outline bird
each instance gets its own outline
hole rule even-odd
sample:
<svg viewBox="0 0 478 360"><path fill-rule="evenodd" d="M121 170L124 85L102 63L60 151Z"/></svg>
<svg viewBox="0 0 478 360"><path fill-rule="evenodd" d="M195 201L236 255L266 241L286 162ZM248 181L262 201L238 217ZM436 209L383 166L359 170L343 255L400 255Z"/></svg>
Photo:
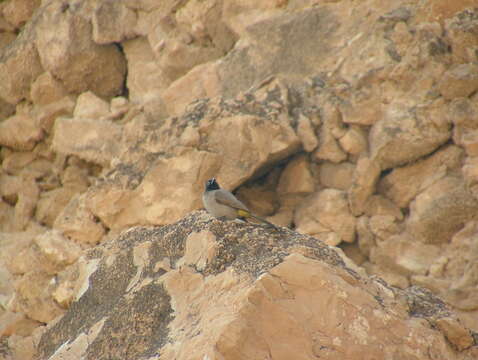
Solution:
<svg viewBox="0 0 478 360"><path fill-rule="evenodd" d="M240 219L246 219L253 218L278 230L277 226L262 218L251 213L248 208L229 191L221 188L215 178L211 178L205 182L205 189L202 196L203 203L205 208L208 213L217 218L224 218L229 220Z"/></svg>

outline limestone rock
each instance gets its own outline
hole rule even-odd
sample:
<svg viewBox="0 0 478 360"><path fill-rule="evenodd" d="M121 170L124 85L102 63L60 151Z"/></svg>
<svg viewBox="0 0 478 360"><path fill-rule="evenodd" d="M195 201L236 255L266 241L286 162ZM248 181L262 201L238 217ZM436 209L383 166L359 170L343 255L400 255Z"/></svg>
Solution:
<svg viewBox="0 0 478 360"><path fill-rule="evenodd" d="M60 308L52 298L50 294L54 286L52 280L52 276L46 274L38 271L33 271L26 274L19 280L15 282L15 288L16 292L13 304L15 311L20 311L24 313L31 319L46 323L52 320L65 312Z"/></svg>
<svg viewBox="0 0 478 360"><path fill-rule="evenodd" d="M317 147L319 143L316 135L315 130L309 118L301 114L298 121L297 130L297 134L301 140L305 152L312 152Z"/></svg>
<svg viewBox="0 0 478 360"><path fill-rule="evenodd" d="M345 134L345 135L340 138L339 142L342 149L349 153L353 155L357 155L367 150L368 145L366 137L364 131L357 127L350 127Z"/></svg>
<svg viewBox="0 0 478 360"><path fill-rule="evenodd" d="M460 97L467 97L478 89L478 65L472 64L461 64L453 67L445 73L438 86L441 93L445 99L451 100Z"/></svg>
<svg viewBox="0 0 478 360"><path fill-rule="evenodd" d="M373 193L375 191L375 187L380 175L380 166L376 161L363 156L359 160L355 169L352 180L352 184L348 190L348 197L352 214L356 216L361 215L365 210L365 206L368 199Z"/></svg>
<svg viewBox="0 0 478 360"><path fill-rule="evenodd" d="M57 217L68 203L72 197L78 193L78 189L71 187L61 187L53 190L42 192L38 201L36 208L35 217L38 222L47 226L52 227L54 222Z"/></svg>
<svg viewBox="0 0 478 360"><path fill-rule="evenodd" d="M344 162L339 164L335 164L331 162L323 162L319 168L319 174L320 184L328 188L334 188L340 190L347 190L351 186L355 167L352 163Z"/></svg>
<svg viewBox="0 0 478 360"><path fill-rule="evenodd" d="M44 134L36 119L31 116L19 114L11 117L0 123L0 143L1 145L10 147L17 150L32 150L36 143L44 137Z"/></svg>
<svg viewBox="0 0 478 360"><path fill-rule="evenodd" d="M135 11L127 7L123 1L108 0L96 3L93 12L92 20L93 28L93 40L99 44L118 43L126 39L131 38L137 35L134 29L137 21L137 16Z"/></svg>
<svg viewBox="0 0 478 360"><path fill-rule="evenodd" d="M340 241L351 242L355 241L355 235L356 219L349 211L346 193L342 191L333 189L326 189L309 196L303 203L299 205L294 216L294 221L298 232L315 236L321 237L320 233L325 233L332 232L336 233Z"/></svg>
<svg viewBox="0 0 478 360"><path fill-rule="evenodd" d="M448 176L440 180L418 195L410 207L411 211L410 216L407 222L407 230L416 236L418 240L427 243L440 243L449 242L453 234L462 228L467 221L474 219L478 208L478 202L466 189L462 180L458 178Z"/></svg>
<svg viewBox="0 0 478 360"><path fill-rule="evenodd" d="M268 216L274 213L278 206L279 201L277 195L273 190L269 190L265 187L261 186L242 186L236 193L237 197L255 214L262 216Z"/></svg>
<svg viewBox="0 0 478 360"><path fill-rule="evenodd" d="M459 168L463 155L463 150L456 146L450 145L438 151L429 157L412 164L398 168L395 168L392 172L381 179L378 185L379 192L386 196L401 208L407 207L413 198L427 187L444 177L449 172Z"/></svg>
<svg viewBox="0 0 478 360"><path fill-rule="evenodd" d="M394 167L417 159L422 156L430 153L448 140L451 135L448 125L445 121L440 122L440 118L431 117L414 110L408 109L398 104L397 106L390 108L384 118L373 125L370 131L370 148L371 158L379 163L382 170ZM445 115L436 114L437 117Z"/></svg>
<svg viewBox="0 0 478 360"><path fill-rule="evenodd" d="M72 115L75 106L75 102L67 95L59 100L37 108L33 111L33 116L37 118L38 123L40 124L42 128L45 132L50 133L55 122L56 118L63 116L68 117Z"/></svg>
<svg viewBox="0 0 478 360"><path fill-rule="evenodd" d="M76 118L96 119L107 116L109 113L109 105L107 102L100 98L90 91L83 93L78 96L75 108L73 115Z"/></svg>
<svg viewBox="0 0 478 360"><path fill-rule="evenodd" d="M289 162L288 164L281 174L277 190L280 194L303 193L310 193L315 191L315 183L310 170L310 165L308 160L304 155L299 155Z"/></svg>
<svg viewBox="0 0 478 360"><path fill-rule="evenodd" d="M94 42L91 36L92 32L92 27L85 13L88 9L85 4L78 2L65 9L63 4L58 2L45 3L40 9L35 27L36 37L35 42L43 67L63 83L68 92L79 93L90 90L101 96L110 97L121 94L126 68L125 61L120 51L113 45L99 45ZM51 51L53 45L55 51Z"/></svg>
<svg viewBox="0 0 478 360"><path fill-rule="evenodd" d="M53 225L53 228L58 230L65 236L81 244L84 244L88 246L95 245L99 242L105 233L105 229L95 218L91 212L87 210L84 201L84 196L75 196L68 204L57 216Z"/></svg>
<svg viewBox="0 0 478 360"><path fill-rule="evenodd" d="M425 244L415 241L410 236L404 235L395 235L389 237L384 241L378 243L378 246L373 248L370 253L370 258L372 262L386 268L393 270L401 275L420 274L426 274L435 259L440 254L440 249L434 245Z"/></svg>
<svg viewBox="0 0 478 360"><path fill-rule="evenodd" d="M457 319L448 317L444 318L436 319L435 323L438 327L444 334L448 341L454 345L460 351L474 345L474 340L470 333Z"/></svg>
<svg viewBox="0 0 478 360"><path fill-rule="evenodd" d="M354 359L358 356L383 358L390 354L406 358L411 352L421 360L442 356L453 359L471 360L476 353L472 348L458 352L445 339L444 334L454 334L443 326L443 333L429 324L453 316L444 303L427 291L416 288L404 291L392 288L382 280L360 275L346 265L337 252L319 242L298 234L275 234L258 225L220 222L197 212L178 223L160 228L137 228L124 234L118 239L96 249L89 254L90 274L84 279L85 289L67 315L46 330L38 345L38 357L52 359L89 357L102 358L108 356L138 358L147 353L149 359L249 359L266 358L311 359L319 357ZM244 236L244 228L254 231L255 237ZM119 330L122 334L120 343L114 340ZM358 314L356 309L367 309ZM101 305L92 307L92 301Z"/></svg>
<svg viewBox="0 0 478 360"><path fill-rule="evenodd" d="M46 105L57 101L61 99L67 95L66 91L63 86L61 82L54 78L51 73L45 72L36 78L36 80L32 83L30 93L30 97L33 103L37 105Z"/></svg>
<svg viewBox="0 0 478 360"><path fill-rule="evenodd" d="M42 0L12 0L6 3L3 9L3 13L6 19L17 28L24 24L32 15L34 11L40 4Z"/></svg>
<svg viewBox="0 0 478 360"><path fill-rule="evenodd" d="M478 47L478 42L474 34L478 25L476 18L476 9L472 8L471 3L467 9L464 1L462 9L451 18L445 20L445 25L447 36L453 48L453 52L452 55L456 64L464 64L474 62L474 57L473 53Z"/></svg>
<svg viewBox="0 0 478 360"><path fill-rule="evenodd" d="M108 166L113 158L119 155L122 127L107 120L81 119L60 117L56 120L55 125L52 146L54 150L60 153L71 155L75 155L85 160L104 166Z"/></svg>
<svg viewBox="0 0 478 360"><path fill-rule="evenodd" d="M40 60L37 50L31 39L32 34L28 31L24 31L21 35L19 35L15 42L5 49L0 58L0 97L9 104L16 104L23 99L28 99L29 97L31 83L35 80L35 78L43 72L42 66Z"/></svg>

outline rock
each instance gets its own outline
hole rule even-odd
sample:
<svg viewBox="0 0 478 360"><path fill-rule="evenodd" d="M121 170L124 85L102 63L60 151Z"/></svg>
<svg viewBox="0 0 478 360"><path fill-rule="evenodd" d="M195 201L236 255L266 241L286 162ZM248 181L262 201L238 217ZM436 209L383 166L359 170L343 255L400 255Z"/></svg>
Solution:
<svg viewBox="0 0 478 360"><path fill-rule="evenodd" d="M449 112L448 116L455 126L465 127L467 128L478 129L478 120L477 116L478 112L478 106L475 101L467 98L457 98L452 100L449 107Z"/></svg>
<svg viewBox="0 0 478 360"><path fill-rule="evenodd" d="M375 161L366 157L363 157L358 160L353 176L351 185L348 190L348 196L351 212L356 216L363 214L367 200L374 193L376 184L380 175L380 165Z"/></svg>
<svg viewBox="0 0 478 360"><path fill-rule="evenodd" d="M41 267L49 274L57 274L67 266L72 264L81 256L81 250L80 246L64 237L58 232L53 230L44 233L34 238L35 250L38 252L40 260L43 264Z"/></svg>
<svg viewBox="0 0 478 360"><path fill-rule="evenodd" d="M0 58L0 97L6 102L14 105L18 103L23 99L29 98L31 84L37 76L41 74L43 70L37 50L31 38L32 35L30 31L23 31L11 45L4 50Z"/></svg>
<svg viewBox="0 0 478 360"><path fill-rule="evenodd" d="M3 13L6 19L17 28L21 27L25 22L29 20L36 8L40 7L41 0L12 0L6 3L3 9Z"/></svg>
<svg viewBox="0 0 478 360"><path fill-rule="evenodd" d="M386 198L382 196L378 195L372 195L367 201L365 207L365 214L370 217L377 216L375 215L382 216L391 216L397 220L403 220L403 215L400 209L393 202Z"/></svg>
<svg viewBox="0 0 478 360"><path fill-rule="evenodd" d="M0 123L0 145L7 146L17 150L25 151L32 150L36 143L44 137L44 134L36 119L31 116L21 114L17 114L7 119Z"/></svg>
<svg viewBox="0 0 478 360"><path fill-rule="evenodd" d="M36 78L36 80L32 83L30 91L30 97L33 103L37 105L46 105L60 100L65 97L67 93L62 83L53 77L51 73L45 72Z"/></svg>
<svg viewBox="0 0 478 360"><path fill-rule="evenodd" d="M410 215L407 222L407 231L416 236L417 240L427 243L445 243L450 241L452 235L462 228L464 223L475 218L476 211L478 211L478 201L466 190L465 185L461 179L455 177L447 176L433 184L415 198L410 207Z"/></svg>
<svg viewBox="0 0 478 360"><path fill-rule="evenodd" d="M474 345L474 340L470 333L470 331L466 328L455 318L445 317L445 318L436 319L435 323L438 327L444 334L448 341L456 347L460 351L461 351Z"/></svg>
<svg viewBox="0 0 478 360"><path fill-rule="evenodd" d="M305 194L314 192L315 188L315 184L314 179L311 173L309 161L304 155L299 155L290 161L281 174L277 190L281 194L286 194L301 193Z"/></svg>
<svg viewBox="0 0 478 360"><path fill-rule="evenodd" d="M297 134L301 141L304 151L311 152L316 149L319 143L316 135L315 130L309 118L301 114L299 117L297 128Z"/></svg>
<svg viewBox="0 0 478 360"><path fill-rule="evenodd" d="M339 164L335 164L331 162L323 162L319 168L319 174L320 184L325 187L330 188L341 190L347 190L351 186L355 167L352 163L344 162Z"/></svg>
<svg viewBox="0 0 478 360"><path fill-rule="evenodd" d="M463 156L463 150L456 146L450 145L438 151L429 157L412 164L397 168L382 178L378 184L378 191L402 208L408 207L413 198L427 187L445 176L450 171L458 169L461 164Z"/></svg>
<svg viewBox="0 0 478 360"><path fill-rule="evenodd" d="M372 126L369 137L371 158L380 164L381 169L384 170L416 160L422 156L429 154L447 141L451 135L450 130L446 121L439 119L444 117L443 110L432 117L423 112L407 108L399 104L389 109L384 118Z"/></svg>
<svg viewBox="0 0 478 360"><path fill-rule="evenodd" d="M472 63L475 58L473 53L478 47L478 42L474 34L474 32L478 25L476 18L476 9L472 9L471 2L467 5L465 0L461 5L459 11L451 18L445 19L445 27L447 35L453 49L452 56L455 64L461 64ZM465 7L469 4L469 8Z"/></svg>
<svg viewBox="0 0 478 360"><path fill-rule="evenodd" d="M355 241L355 235L356 219L349 211L346 193L342 191L333 189L326 189L311 195L302 203L298 207L294 216L294 222L298 232L305 234L321 237L320 233L327 233L332 232L336 233L340 241L351 242Z"/></svg>
<svg viewBox="0 0 478 360"><path fill-rule="evenodd" d="M55 220L69 202L71 198L78 193L78 189L71 187L63 187L47 191L42 192L38 201L36 208L35 217L38 222L47 226L52 227Z"/></svg>
<svg viewBox="0 0 478 360"><path fill-rule="evenodd" d="M109 113L110 108L108 103L94 94L90 91L83 93L78 96L74 112L73 114L74 118L96 119L107 116Z"/></svg>
<svg viewBox="0 0 478 360"><path fill-rule="evenodd" d="M41 325L36 321L26 318L24 315L7 311L0 316L0 337L6 336L7 337L16 334L20 336L27 336L31 335L34 329Z"/></svg>
<svg viewBox="0 0 478 360"><path fill-rule="evenodd" d="M362 216L357 219L356 227L358 247L362 253L368 258L370 254L371 249L376 246L375 236L373 234L370 228L370 219L366 216Z"/></svg>
<svg viewBox="0 0 478 360"><path fill-rule="evenodd" d="M88 19L88 15L84 13L88 11L87 6L79 2L65 10L62 3L52 2L43 5L38 11L38 15L35 26L36 37L35 42L43 67L62 82L68 92L73 93L79 93L90 90L100 96L109 97L121 94L126 70L124 57L115 45L97 45L92 38L92 27ZM53 45L56 51L50 51Z"/></svg>
<svg viewBox="0 0 478 360"><path fill-rule="evenodd" d="M334 163L339 163L347 159L347 155L340 147L337 141L331 132L332 131L323 128L319 135L319 145L318 149L314 152L314 156L315 156L317 160L321 160L330 161Z"/></svg>
<svg viewBox="0 0 478 360"><path fill-rule="evenodd" d="M36 108L33 115L37 120L43 130L48 133L51 133L51 131L56 119L61 116L68 117L72 115L75 106L75 102L68 96L67 96L57 101L53 102L46 105Z"/></svg>
<svg viewBox="0 0 478 360"><path fill-rule="evenodd" d="M107 120L84 119L68 118L61 117L56 119L52 144L53 149L58 152L69 155L75 155L85 160L104 166L108 166L113 158L119 155L122 127Z"/></svg>
<svg viewBox="0 0 478 360"><path fill-rule="evenodd" d="M217 65L213 63L207 63L205 64L197 65L190 71L176 80L166 89L162 92L161 97L169 115L172 116L178 116L183 113L187 106L188 105L195 100L208 97L212 98L218 96L220 93L217 70Z"/></svg>
<svg viewBox="0 0 478 360"><path fill-rule="evenodd" d="M400 290L391 287L382 280L360 275L347 266L336 251L307 237L295 234L285 243L282 235L271 233L260 226L210 220L203 212L195 212L179 223L158 228L135 228L118 239L97 248L89 254L90 274L85 280L85 289L65 316L45 331L39 343L37 357L53 359L87 357L102 358L106 356L120 357L127 351L129 358L137 358L148 352L150 359L200 359L265 358L311 359L315 357L341 357L348 359L363 357L383 358L390 354L402 358L409 356L411 348L417 358L444 357L454 359L472 359L473 348L457 353L446 340L442 332L430 327L429 322L453 315L441 300L421 289ZM244 236L244 226L255 230L255 237ZM119 330L122 335L122 342L111 342ZM328 335L333 328L341 342ZM369 309L357 315L356 308ZM99 306L90 306L93 301L99 301ZM343 326L337 327L338 316Z"/></svg>
<svg viewBox="0 0 478 360"><path fill-rule="evenodd" d="M84 244L88 246L97 245L105 234L105 229L95 218L91 212L86 209L83 196L75 196L61 212L57 216L53 225L53 228L59 230L64 236L69 238L80 244Z"/></svg>
<svg viewBox="0 0 478 360"><path fill-rule="evenodd" d="M439 90L445 99L450 100L461 97L467 97L478 89L478 65L472 64L461 64L454 66L445 73L438 85Z"/></svg>
<svg viewBox="0 0 478 360"><path fill-rule="evenodd" d="M370 230L375 237L377 241L381 241L385 240L393 235L398 234L402 230L397 222L397 217L390 215L376 215L370 217L368 225Z"/></svg>
<svg viewBox="0 0 478 360"><path fill-rule="evenodd" d="M121 1L108 0L95 4L92 17L93 31L93 39L96 43L100 44L119 43L124 40L137 36L135 29L137 18L136 12L128 7Z"/></svg>
<svg viewBox="0 0 478 360"><path fill-rule="evenodd" d="M18 199L15 205L15 218L14 225L16 230L19 231L23 230L26 228L34 213L35 208L39 198L39 188L35 181L31 179L25 179L21 185L21 189L18 194Z"/></svg>
<svg viewBox="0 0 478 360"><path fill-rule="evenodd" d="M32 152L13 152L5 157L2 163L2 168L6 173L16 175L20 173L24 168L30 164L36 159L36 155Z"/></svg>
<svg viewBox="0 0 478 360"><path fill-rule="evenodd" d="M435 258L439 256L440 250L438 246L420 243L412 239L410 235L394 235L381 242L378 242L378 246L371 249L370 256L370 260L374 263L402 275L418 274L423 275L427 273Z"/></svg>
<svg viewBox="0 0 478 360"><path fill-rule="evenodd" d="M339 139L339 143L342 149L343 149L348 153L354 155L358 155L366 151L368 146L367 140L364 131L360 127L356 127L352 126L347 131L344 136Z"/></svg>
<svg viewBox="0 0 478 360"><path fill-rule="evenodd" d="M64 310L59 307L51 297L51 292L54 286L54 282L52 276L46 274L38 271L33 271L26 274L19 280L15 282L15 288L16 292L13 304L15 311L20 311L24 313L31 319L41 322L46 323L63 314Z"/></svg>

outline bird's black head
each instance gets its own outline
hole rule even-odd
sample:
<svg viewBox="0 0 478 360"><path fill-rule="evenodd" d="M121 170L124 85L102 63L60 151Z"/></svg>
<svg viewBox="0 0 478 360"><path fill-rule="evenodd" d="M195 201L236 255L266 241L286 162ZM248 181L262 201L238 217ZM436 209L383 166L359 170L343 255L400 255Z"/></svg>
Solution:
<svg viewBox="0 0 478 360"><path fill-rule="evenodd" d="M219 185L216 180L215 178L210 178L212 179L207 180L205 187L205 190L208 191L216 190L220 189Z"/></svg>

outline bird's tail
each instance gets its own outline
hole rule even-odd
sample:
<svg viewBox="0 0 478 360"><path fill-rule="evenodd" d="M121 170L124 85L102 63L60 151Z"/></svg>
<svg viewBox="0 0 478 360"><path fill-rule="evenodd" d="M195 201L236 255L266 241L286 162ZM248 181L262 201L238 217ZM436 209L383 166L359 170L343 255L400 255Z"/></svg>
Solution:
<svg viewBox="0 0 478 360"><path fill-rule="evenodd" d="M247 218L251 218L251 217L274 228L274 229L278 230L278 227L270 222L260 217L253 214L248 211L240 209L239 211L238 209L238 215L241 217Z"/></svg>

